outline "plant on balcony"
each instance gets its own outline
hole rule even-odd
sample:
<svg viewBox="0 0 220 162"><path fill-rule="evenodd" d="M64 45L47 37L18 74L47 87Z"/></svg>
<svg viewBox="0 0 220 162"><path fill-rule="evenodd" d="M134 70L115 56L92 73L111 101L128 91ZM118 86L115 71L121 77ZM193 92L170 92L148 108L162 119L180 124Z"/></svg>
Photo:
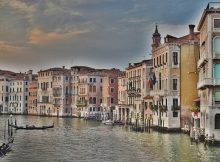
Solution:
<svg viewBox="0 0 220 162"><path fill-rule="evenodd" d="M167 112L167 107L163 105L160 105L159 108L160 112Z"/></svg>
<svg viewBox="0 0 220 162"><path fill-rule="evenodd" d="M86 107L87 105L87 100L82 101L78 100L77 103L77 107Z"/></svg>
<svg viewBox="0 0 220 162"><path fill-rule="evenodd" d="M156 105L151 105L150 108L152 111L158 111L158 106Z"/></svg>
<svg viewBox="0 0 220 162"><path fill-rule="evenodd" d="M180 110L180 106L176 105L172 105L171 109L172 111L176 111Z"/></svg>
<svg viewBox="0 0 220 162"><path fill-rule="evenodd" d="M194 106L190 108L190 111L196 113L200 112L200 107L198 106Z"/></svg>

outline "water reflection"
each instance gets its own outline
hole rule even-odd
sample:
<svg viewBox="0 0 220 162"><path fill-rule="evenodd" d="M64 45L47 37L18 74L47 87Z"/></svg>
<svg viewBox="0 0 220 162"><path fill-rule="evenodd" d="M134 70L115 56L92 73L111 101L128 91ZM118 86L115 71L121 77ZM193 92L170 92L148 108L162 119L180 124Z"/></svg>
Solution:
<svg viewBox="0 0 220 162"><path fill-rule="evenodd" d="M209 147L205 148L203 144L195 145L196 144L191 145L190 141L188 136L183 134L162 134L157 132L145 133L141 133L129 132L130 128L115 126L113 127L104 125L98 122L90 121L85 121L81 119L63 118L54 118L31 116L15 116L19 125L24 125L28 124L33 125L47 125L54 122L55 127L53 129L43 130L20 130L14 131L15 141L11 152L1 160L6 161L26 162L43 161L95 161L93 162L102 161L150 161L188 161L219 161L220 155L220 148ZM1 116L0 121L0 132L1 130L0 141L3 137L4 121L10 116Z"/></svg>

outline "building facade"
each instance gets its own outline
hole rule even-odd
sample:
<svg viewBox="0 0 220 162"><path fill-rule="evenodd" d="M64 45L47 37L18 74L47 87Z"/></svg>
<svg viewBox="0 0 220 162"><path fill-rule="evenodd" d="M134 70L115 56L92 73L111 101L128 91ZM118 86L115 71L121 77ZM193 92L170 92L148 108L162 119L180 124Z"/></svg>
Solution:
<svg viewBox="0 0 220 162"><path fill-rule="evenodd" d="M220 104L220 8L219 10L220 3L215 2L209 3L207 7L204 11L199 23L198 28L200 32L200 42L201 46L200 51L200 57L198 63L197 63L199 75L199 80L197 86L199 91L200 101L200 113L201 117L199 125L204 131L207 136L213 138L218 141L220 141L220 108L219 110Z"/></svg>
<svg viewBox="0 0 220 162"><path fill-rule="evenodd" d="M152 48L153 70L152 82L153 84L153 89L150 93L154 101L152 107L153 112L154 110L153 121L153 125L161 127L168 129L180 129L182 120L184 124L191 124L191 113L190 111L193 101L198 97L196 88L197 78L196 68L195 64L198 59L199 52L199 48L198 41L199 41L198 34L193 31L194 25L189 25L190 33L187 35L179 38L169 35L164 38L164 44L161 43L161 37L156 25L156 28L152 38L153 39Z"/></svg>
<svg viewBox="0 0 220 162"><path fill-rule="evenodd" d="M61 68L53 68L41 71L38 72L38 83L37 100L37 104L39 112L39 115L52 116L62 117L65 116L72 116L71 101L71 95L70 82L71 84L70 70L66 69L63 67Z"/></svg>

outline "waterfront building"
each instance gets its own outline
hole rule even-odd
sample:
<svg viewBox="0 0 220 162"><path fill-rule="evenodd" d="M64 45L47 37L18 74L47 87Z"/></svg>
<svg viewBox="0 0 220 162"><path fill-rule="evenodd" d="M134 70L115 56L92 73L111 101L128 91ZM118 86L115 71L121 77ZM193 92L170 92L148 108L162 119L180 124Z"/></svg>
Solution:
<svg viewBox="0 0 220 162"><path fill-rule="evenodd" d="M212 3L208 3L207 7L204 11L200 20L198 27L198 31L200 31L200 45L201 43L200 51L200 55L199 59L197 63L199 76L199 80L197 86L199 91L200 101L200 110L201 120L196 124L204 130L205 134L210 137L214 137L215 140L220 141L220 132L219 134L220 126L220 108L219 110L220 104L220 2L214 2Z"/></svg>
<svg viewBox="0 0 220 162"><path fill-rule="evenodd" d="M15 73L8 71L1 70L0 73L0 112L1 114L5 114L9 113L9 101L10 91L9 93L10 81L11 79L15 78Z"/></svg>
<svg viewBox="0 0 220 162"><path fill-rule="evenodd" d="M38 83L36 79L34 82L33 80L30 84L29 82L28 91L29 91L28 104L28 114L31 115L38 115L37 100L37 91L38 87L37 89Z"/></svg>
<svg viewBox="0 0 220 162"><path fill-rule="evenodd" d="M88 91L89 91L88 84L88 79L87 75L92 72L94 71L94 69L89 67L83 66L75 66L71 67L71 89L72 99L71 106L73 110L73 116L78 117L84 117L84 115L87 111L88 107L88 98L89 100Z"/></svg>
<svg viewBox="0 0 220 162"><path fill-rule="evenodd" d="M54 116L62 117L65 116L72 116L71 101L71 94L70 85L71 81L70 70L67 69L66 70L64 66L61 68L52 68L44 70L39 71L38 74L38 83L37 100L37 104L39 112L39 115Z"/></svg>
<svg viewBox="0 0 220 162"><path fill-rule="evenodd" d="M28 100L28 114L31 115L38 115L39 111L37 105L37 96L38 84L37 75L32 75L32 71L31 70L28 72L30 83L29 81L28 92L29 93Z"/></svg>
<svg viewBox="0 0 220 162"><path fill-rule="evenodd" d="M119 84L118 86L120 91L119 92L119 103L121 103L117 105L117 119L122 122L127 123L127 122L131 123L135 123L143 124L144 121L147 116L144 115L146 111L148 106L148 102L152 102L152 100L145 100L143 99L150 95L149 77L151 72L152 66L152 60L143 60L143 61L136 63L133 64L129 63L129 65L126 69L125 74L125 76L121 76L117 79L119 79Z"/></svg>
<svg viewBox="0 0 220 162"><path fill-rule="evenodd" d="M128 123L129 121L129 114L132 107L131 106L133 105L129 105L127 100L128 100L127 90L127 86L128 80L126 76L126 74L124 71L118 78L118 104L116 106L116 111L117 121L119 121L123 123Z"/></svg>
<svg viewBox="0 0 220 162"><path fill-rule="evenodd" d="M105 114L106 113L110 115L107 117L113 120L116 120L116 111L115 107L118 103L118 77L121 73L121 71L113 68L114 69L103 69L102 71L103 75L102 82L102 102L101 106Z"/></svg>
<svg viewBox="0 0 220 162"><path fill-rule="evenodd" d="M157 25L153 36L152 50L153 68L153 73L152 78L153 90L149 93L153 97L153 101L152 110L154 111L153 120L153 125L166 128L167 129L178 129L181 127L185 127L185 125L191 125L191 112L190 110L194 104L194 100L197 99L198 95L196 85L198 78L196 71L196 63L198 59L199 51L199 33L194 33L194 25L189 25L189 34L179 38L169 35L164 38L164 44L161 43L161 36L158 30Z"/></svg>
<svg viewBox="0 0 220 162"><path fill-rule="evenodd" d="M73 109L74 115L75 116L86 117L101 117L101 114L103 114L103 111L109 111L111 107L112 111L113 111L114 107L117 102L117 75L118 77L120 71L116 69L96 69L84 66L74 66L72 67L71 68L71 73L72 79L71 83L72 91L72 103L71 105Z"/></svg>

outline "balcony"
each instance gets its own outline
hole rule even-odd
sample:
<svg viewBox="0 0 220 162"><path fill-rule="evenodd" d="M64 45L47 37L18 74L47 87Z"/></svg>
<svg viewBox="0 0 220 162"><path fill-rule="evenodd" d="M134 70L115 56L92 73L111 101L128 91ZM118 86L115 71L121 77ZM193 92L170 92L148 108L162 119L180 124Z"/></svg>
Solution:
<svg viewBox="0 0 220 162"><path fill-rule="evenodd" d="M176 111L180 110L180 106L176 105L172 105L171 108L172 111Z"/></svg>
<svg viewBox="0 0 220 162"><path fill-rule="evenodd" d="M213 59L220 59L220 54L219 53L215 53L214 52Z"/></svg>
<svg viewBox="0 0 220 162"><path fill-rule="evenodd" d="M199 68L203 66L204 64L208 62L208 54L203 52L200 56L200 58L197 63L197 67Z"/></svg>
<svg viewBox="0 0 220 162"><path fill-rule="evenodd" d="M79 107L86 107L87 105L87 100L82 101L78 100L76 106Z"/></svg>
<svg viewBox="0 0 220 162"><path fill-rule="evenodd" d="M154 90L150 91L150 96L166 96L167 94L167 90Z"/></svg>
<svg viewBox="0 0 220 162"><path fill-rule="evenodd" d="M133 87L127 90L127 92L128 96L131 97L140 97L141 95L141 89L139 88L135 89L137 88Z"/></svg>
<svg viewBox="0 0 220 162"><path fill-rule="evenodd" d="M209 78L204 78L203 80L198 82L197 85L197 89L201 89L208 86L212 86L213 84L213 79Z"/></svg>

